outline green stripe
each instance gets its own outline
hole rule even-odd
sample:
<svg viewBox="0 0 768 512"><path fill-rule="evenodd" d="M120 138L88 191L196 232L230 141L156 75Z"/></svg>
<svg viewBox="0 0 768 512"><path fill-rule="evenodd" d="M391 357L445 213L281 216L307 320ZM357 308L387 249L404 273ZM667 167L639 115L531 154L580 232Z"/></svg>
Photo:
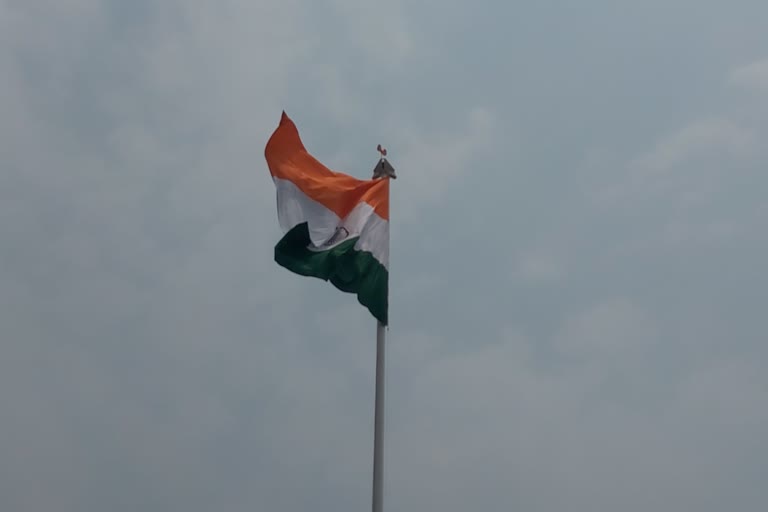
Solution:
<svg viewBox="0 0 768 512"><path fill-rule="evenodd" d="M307 249L311 242L307 223L302 223L291 229L275 246L275 260L278 264L299 275L314 277L329 281L337 288L345 292L357 294L359 302L367 308L375 318L386 326L388 321L388 271L370 252L353 249L358 237L351 238L326 251L318 252Z"/></svg>

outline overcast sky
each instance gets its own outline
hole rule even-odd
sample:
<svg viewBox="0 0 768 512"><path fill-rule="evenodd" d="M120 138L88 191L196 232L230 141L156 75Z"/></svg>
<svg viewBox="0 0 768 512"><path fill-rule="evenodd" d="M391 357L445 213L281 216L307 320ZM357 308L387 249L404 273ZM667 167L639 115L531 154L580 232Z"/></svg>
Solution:
<svg viewBox="0 0 768 512"><path fill-rule="evenodd" d="M218 0L0 0L0 509L4 511L354 512L370 508L375 322L364 308L326 283L292 274L273 263L273 248L279 237L274 190L262 152L284 108L297 124L307 148L330 168L368 178L382 143L399 175L392 185L392 251L385 460L385 508L390 511L750 512L768 510L768 271L768 3L763 0L529 1Z"/></svg>

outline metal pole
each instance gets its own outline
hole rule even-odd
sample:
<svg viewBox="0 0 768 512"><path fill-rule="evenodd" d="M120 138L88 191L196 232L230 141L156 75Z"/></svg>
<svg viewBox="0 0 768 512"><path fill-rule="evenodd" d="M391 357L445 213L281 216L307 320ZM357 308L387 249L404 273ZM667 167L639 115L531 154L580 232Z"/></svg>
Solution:
<svg viewBox="0 0 768 512"><path fill-rule="evenodd" d="M376 365L375 388L374 446L373 467L372 512L383 512L383 451L385 376L385 340L386 326L377 321ZM394 169L385 158L387 151L379 145L377 149L381 155L380 159L374 170L372 179L382 178L387 179L396 179L396 174Z"/></svg>
<svg viewBox="0 0 768 512"><path fill-rule="evenodd" d="M372 508L372 512L383 512L383 438L384 416L385 352L385 326L378 322L377 327L376 364L375 393L374 443L373 479Z"/></svg>

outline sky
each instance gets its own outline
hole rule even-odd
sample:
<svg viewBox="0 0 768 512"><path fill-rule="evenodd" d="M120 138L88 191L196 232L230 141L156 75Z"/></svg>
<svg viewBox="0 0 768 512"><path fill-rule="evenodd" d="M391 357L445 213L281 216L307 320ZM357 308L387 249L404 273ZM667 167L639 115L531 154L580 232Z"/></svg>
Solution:
<svg viewBox="0 0 768 512"><path fill-rule="evenodd" d="M386 359L385 510L496 511L763 511L768 507L768 347L766 341L768 226L768 2L754 0L540 1L202 0L0 0L0 509L7 511L358 511L370 508L376 322L354 299L321 281L294 275L273 263L273 247L281 235L263 148L285 109L295 122L309 151L331 168L366 179L377 160L376 144L385 145L399 178L392 184L390 316Z"/></svg>

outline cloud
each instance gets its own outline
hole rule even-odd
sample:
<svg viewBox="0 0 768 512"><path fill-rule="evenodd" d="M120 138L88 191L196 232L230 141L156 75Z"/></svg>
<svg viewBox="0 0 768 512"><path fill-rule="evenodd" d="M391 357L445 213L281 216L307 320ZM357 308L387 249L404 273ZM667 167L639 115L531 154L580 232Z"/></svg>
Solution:
<svg viewBox="0 0 768 512"><path fill-rule="evenodd" d="M338 25L315 24L311 5L302 2L125 4L86 1L50 4L2 3L2 36L0 87L0 150L3 160L0 233L3 239L1 381L0 402L12 418L0 436L3 457L0 507L9 509L242 510L264 505L272 511L317 507L350 510L366 500L370 374L372 359L365 315L352 297L332 293L328 286L279 271L270 254L279 233L274 215L274 191L263 161L263 145L285 108L331 104L340 90L358 98L366 91L350 77L359 70L402 74L412 43L399 13L380 13L400 42L396 53L384 52L386 39L370 42L354 20L360 16L341 5L338 15L349 30L343 41L333 39ZM326 126L343 126L333 145L367 122L367 117L304 107L307 134L322 133ZM324 56L327 42L364 49L353 61ZM461 144L462 131L446 130L440 142ZM476 116L468 116L468 136L474 135ZM406 116L398 126L417 132ZM337 318L359 319L354 326Z"/></svg>
<svg viewBox="0 0 768 512"><path fill-rule="evenodd" d="M762 92L768 91L768 58L762 60L758 60L733 70L730 76L730 82L741 87Z"/></svg>
<svg viewBox="0 0 768 512"><path fill-rule="evenodd" d="M556 340L556 344L563 353L572 356L587 358L621 352L627 353L645 348L655 341L654 327L652 321L643 310L625 299L614 299L595 305L589 310L581 313L567 320Z"/></svg>
<svg viewBox="0 0 768 512"><path fill-rule="evenodd" d="M527 282L549 282L556 281L562 277L566 271L565 264L553 251L538 249L522 255L516 258L512 273L512 279Z"/></svg>
<svg viewBox="0 0 768 512"><path fill-rule="evenodd" d="M638 358L638 348L648 349L649 317L622 299L591 306L557 336L557 344L579 352L590 364L571 359L553 368L536 355L548 340L530 339L510 331L496 342L465 353L436 355L416 369L417 379L393 390L394 399L402 405L389 438L392 464L401 469L390 476L391 485L399 490L392 500L397 505L409 503L428 509L462 510L477 503L491 510L504 510L514 505L526 508L555 509L569 504L575 511L622 505L626 510L644 510L651 506L689 509L750 489L735 473L741 455L765 420L763 410L748 410L728 404L742 392L744 405L761 396L764 379L755 380L754 367L730 386L727 375L743 363L720 361L699 375L699 366L678 368L678 374L664 374L662 383L647 383L651 375L660 376L653 357ZM747 436L725 445L708 441L730 431L734 421L748 431ZM692 383L704 377L707 387ZM698 428L688 431L693 417ZM500 487L509 492L495 494Z"/></svg>
<svg viewBox="0 0 768 512"><path fill-rule="evenodd" d="M766 209L762 113L741 96L710 105L712 86L680 73L679 90L699 90L707 105L650 113L623 98L654 97L642 86L574 56L591 55L602 64L604 41L621 56L639 47L623 34L627 19L611 18L617 30L585 44L579 13L552 38L502 26L511 18L537 28L551 21L546 9L477 9L455 1L444 11L430 3L308 2L47 0L42 2L0 1L0 405L0 507L4 510L357 510L369 504L374 350L372 320L352 296L335 292L326 283L289 274L271 261L277 227L273 187L263 162L263 145L285 109L295 118L310 149L331 167L367 177L379 142L387 146L400 178L393 184L393 311L388 341L386 501L392 509L489 510L743 510L764 508L765 398L763 319ZM631 77L658 77L670 48L642 46L644 59L632 59ZM638 131L613 130L608 139L591 119L652 119ZM583 141L609 146L589 165L577 165ZM678 50L696 78L711 72L712 62ZM591 190L609 184L614 201L595 201ZM578 85L554 79L578 71ZM528 50L498 56L509 45ZM633 17L637 34L651 29Z"/></svg>
<svg viewBox="0 0 768 512"><path fill-rule="evenodd" d="M732 104L723 112L700 116L661 136L644 152L620 165L624 167L618 178L596 186L596 195L610 203L637 200L672 198L686 205L696 205L707 201L718 192L714 189L730 174L738 173L744 174L764 158L763 146L758 142L765 136L766 120L763 112L753 99L732 94ZM731 84L760 90L763 71L768 68L765 61L760 60L733 70L728 77Z"/></svg>
<svg viewBox="0 0 768 512"><path fill-rule="evenodd" d="M392 2L385 7L373 0L335 0L331 3L334 19L341 21L345 34L345 39L364 51L367 58L375 61L378 70L371 69L385 80L390 72L403 67L404 61L410 58L415 50L415 39L418 33L408 22L408 8L401 2Z"/></svg>
<svg viewBox="0 0 768 512"><path fill-rule="evenodd" d="M473 179L482 179L473 163L476 159L491 148L496 140L493 115L488 109L477 107L467 112L462 120L452 132L443 130L426 134L404 127L399 133L397 144L402 150L392 157L393 162L397 161L397 168L401 170L402 179L393 185L402 187L397 189L395 196L399 214L405 219L410 219L420 211L444 199L446 192L464 180Z"/></svg>
<svg viewBox="0 0 768 512"><path fill-rule="evenodd" d="M658 140L651 149L623 164L625 169L619 176L595 187L594 195L601 204L612 205L652 201L657 204L673 202L681 207L690 208L699 208L718 196L720 184L730 176L736 174L749 175L754 164L760 160L762 149L760 145L761 129L733 115L691 122Z"/></svg>
<svg viewBox="0 0 768 512"><path fill-rule="evenodd" d="M667 172L691 158L700 158L707 155L722 152L734 158L748 156L753 148L755 142L753 134L747 129L728 119L709 119L693 122L659 141L650 152L634 161L630 165L646 172L656 173Z"/></svg>

